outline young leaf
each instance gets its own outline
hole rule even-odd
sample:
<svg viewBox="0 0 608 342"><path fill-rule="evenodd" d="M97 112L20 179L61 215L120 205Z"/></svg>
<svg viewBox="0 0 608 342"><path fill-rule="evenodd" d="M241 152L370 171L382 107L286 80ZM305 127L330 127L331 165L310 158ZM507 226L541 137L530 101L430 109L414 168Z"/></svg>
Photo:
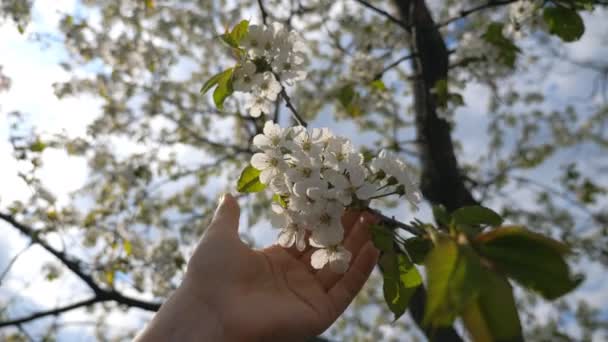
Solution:
<svg viewBox="0 0 608 342"><path fill-rule="evenodd" d="M207 81L205 83L201 88L200 92L201 94L205 94L207 92L216 85L217 85L219 81L222 76L226 71L226 70L216 74L213 76Z"/></svg>
<svg viewBox="0 0 608 342"><path fill-rule="evenodd" d="M287 204L285 200L282 196L278 194L274 194L272 198L274 202L275 202L282 206L280 207L286 208L287 206Z"/></svg>
<svg viewBox="0 0 608 342"><path fill-rule="evenodd" d="M259 177L260 171L256 169L249 164L243 171L237 183L237 190L242 193L250 193L259 192L265 189L266 185L260 182Z"/></svg>
<svg viewBox="0 0 608 342"><path fill-rule="evenodd" d="M33 152L43 152L46 148L47 146L48 145L43 142L40 140L38 139L32 143L29 148Z"/></svg>
<svg viewBox="0 0 608 342"><path fill-rule="evenodd" d="M417 237L413 237L405 240L403 246L407 253L411 259L415 264L422 264L424 261L428 253L432 248L432 242L428 239Z"/></svg>
<svg viewBox="0 0 608 342"><path fill-rule="evenodd" d="M480 278L480 293L478 299L473 302L464 309L462 316L464 325L472 336L473 341L523 341L521 326L513 295L512 288L506 278L491 271L485 269Z"/></svg>
<svg viewBox="0 0 608 342"><path fill-rule="evenodd" d="M230 37L231 36L233 40L237 42L237 44L240 44L241 40L247 35L249 26L249 21L247 20L243 20L238 24L236 25L230 33Z"/></svg>
<svg viewBox="0 0 608 342"><path fill-rule="evenodd" d="M371 229L372 241L377 249L381 251L386 253L390 253L394 250L393 245L393 233L385 227L381 225L373 225L369 228Z"/></svg>
<svg viewBox="0 0 608 342"><path fill-rule="evenodd" d="M455 224L460 225L469 225L473 226L482 225L498 226L498 225L502 224L503 220L499 214L488 208L480 206L467 206L455 210L452 214L452 219Z"/></svg>
<svg viewBox="0 0 608 342"><path fill-rule="evenodd" d="M387 89L384 83L381 79L378 79L373 81L369 84L372 89L373 90L380 91L380 92L384 91L388 90Z"/></svg>
<svg viewBox="0 0 608 342"><path fill-rule="evenodd" d="M492 22L494 23L489 24L487 30L482 36L482 38L499 49L501 53L500 54L499 58L502 63L510 67L514 67L517 56L520 50L510 39L506 38L503 34L503 23Z"/></svg>
<svg viewBox="0 0 608 342"><path fill-rule="evenodd" d="M564 255L570 252L566 245L539 234L527 230L521 227L501 227L487 233L479 235L475 240L478 249L482 255L489 259L500 270L524 286L539 292L545 299L555 299L569 292L578 286L583 281L581 276L572 276L568 265L564 259Z"/></svg>
<svg viewBox="0 0 608 342"><path fill-rule="evenodd" d="M384 253L381 258L379 263L383 272L383 291L385 300L389 308L393 313L396 321L406 310L410 299L418 286L422 283L422 278L414 265L410 262L406 256L392 252L388 253Z"/></svg>
<svg viewBox="0 0 608 342"><path fill-rule="evenodd" d="M232 31L224 33L219 37L229 46L238 49L240 44L241 40L247 35L249 26L249 20L243 20L233 28Z"/></svg>
<svg viewBox="0 0 608 342"><path fill-rule="evenodd" d="M438 225L447 226L448 226L451 220L451 216L450 215L447 211L444 206L440 205L436 205L432 207L433 216L435 220L435 221Z"/></svg>
<svg viewBox="0 0 608 342"><path fill-rule="evenodd" d="M346 108L350 107L349 106L353 101L356 95L356 93L353 85L352 84L348 84L340 89L337 96L340 103Z"/></svg>
<svg viewBox="0 0 608 342"><path fill-rule="evenodd" d="M130 256L132 253L132 246L131 242L125 239L124 241L123 239L123 247L125 252L127 256Z"/></svg>
<svg viewBox="0 0 608 342"><path fill-rule="evenodd" d="M423 320L424 325L439 326L446 326L451 324L458 314L477 297L479 288L479 278L482 271L479 259L469 247L458 246L455 241L449 238L442 238L429 255L425 263L426 267L428 283L427 303L425 316Z"/></svg>
<svg viewBox="0 0 608 342"><path fill-rule="evenodd" d="M233 93L232 82L232 77L234 69L235 68L231 68L224 71L218 80L218 84L213 94L214 101L218 109L222 110L225 99Z"/></svg>
<svg viewBox="0 0 608 342"><path fill-rule="evenodd" d="M576 11L562 6L558 6L556 7L548 7L544 9L543 18L549 29L549 33L559 36L564 42L572 42L580 39L585 31L584 21Z"/></svg>

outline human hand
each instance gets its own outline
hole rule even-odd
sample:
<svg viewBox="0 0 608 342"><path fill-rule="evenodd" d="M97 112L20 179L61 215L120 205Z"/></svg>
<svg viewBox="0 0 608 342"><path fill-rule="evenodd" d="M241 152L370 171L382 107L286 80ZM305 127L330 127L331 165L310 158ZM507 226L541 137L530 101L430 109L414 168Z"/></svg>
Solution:
<svg viewBox="0 0 608 342"><path fill-rule="evenodd" d="M189 262L184 282L171 299L161 309L155 321L173 318L178 327L166 326L173 331L172 338L186 340L188 336L196 340L208 340L239 341L270 341L281 340L298 341L320 334L330 326L348 306L364 284L377 261L379 253L371 242L368 226L377 220L370 214L350 212L344 215L342 221L345 228L345 246L353 255L353 262L345 274L335 274L327 266L321 270L314 270L310 265L311 250L300 252L295 249L285 249L276 245L260 250L252 250L240 240L238 233L239 216L240 210L237 202L231 195L225 195L219 206L211 223ZM158 336L144 333L141 338ZM147 330L154 330L154 321ZM187 335L178 332L186 329Z"/></svg>

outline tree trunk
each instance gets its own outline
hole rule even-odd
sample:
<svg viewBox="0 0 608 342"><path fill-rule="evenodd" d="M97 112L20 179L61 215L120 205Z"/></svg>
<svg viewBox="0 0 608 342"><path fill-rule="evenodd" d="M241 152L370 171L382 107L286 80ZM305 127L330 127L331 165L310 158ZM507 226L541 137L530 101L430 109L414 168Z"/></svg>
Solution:
<svg viewBox="0 0 608 342"><path fill-rule="evenodd" d="M447 80L449 61L449 54L442 36L435 24L424 0L395 0L402 19L410 29L410 48L413 55L412 66L415 76L412 81L417 138L421 161L421 176L420 185L423 196L434 205L444 205L449 212L466 205L477 204L470 191L466 188L457 161L451 136L451 128L448 122L437 115L437 102L432 90L439 80ZM463 341L453 327L432 330L422 325L426 295L425 289L421 287L414 295L409 306L411 316L431 341Z"/></svg>

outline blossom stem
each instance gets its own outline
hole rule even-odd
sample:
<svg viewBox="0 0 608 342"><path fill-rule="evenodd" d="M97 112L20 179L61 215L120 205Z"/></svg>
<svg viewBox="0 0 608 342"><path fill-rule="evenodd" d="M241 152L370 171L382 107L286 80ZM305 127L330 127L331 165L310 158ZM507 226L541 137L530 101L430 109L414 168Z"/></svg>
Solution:
<svg viewBox="0 0 608 342"><path fill-rule="evenodd" d="M379 211L368 207L364 210L366 210L380 218L381 223L385 224L390 227L395 227L403 229L414 235L421 236L425 234L423 230L419 228L402 222L390 217L386 216Z"/></svg>
<svg viewBox="0 0 608 342"><path fill-rule="evenodd" d="M279 83L281 87L281 90L280 95L284 100L288 109L290 110L298 124L304 127L308 126L307 122L302 118L295 107L292 103L291 99L287 93L284 86L281 82L281 80L278 74L274 72L273 73Z"/></svg>
<svg viewBox="0 0 608 342"><path fill-rule="evenodd" d="M367 199L370 200L377 199L393 195L398 194L400 193L398 191L394 191L392 192L391 192L379 195L373 196ZM379 188L378 190L380 190Z"/></svg>

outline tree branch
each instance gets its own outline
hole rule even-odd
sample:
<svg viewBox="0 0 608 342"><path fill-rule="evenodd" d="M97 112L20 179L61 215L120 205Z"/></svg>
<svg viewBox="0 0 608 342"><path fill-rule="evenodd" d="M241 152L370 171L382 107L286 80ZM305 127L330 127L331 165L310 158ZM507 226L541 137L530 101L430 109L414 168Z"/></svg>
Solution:
<svg viewBox="0 0 608 342"><path fill-rule="evenodd" d="M86 300L81 301L65 306L56 308L51 310L41 311L19 318L6 321L0 321L0 328L16 325L20 325L34 320L49 316L56 316L62 313L66 312L83 307L87 307L105 301L105 300L97 297L93 297Z"/></svg>
<svg viewBox="0 0 608 342"><path fill-rule="evenodd" d="M373 11L382 16L383 16L390 21L398 25L408 32L410 31L411 27L408 25L403 21L393 16L389 13L388 12L377 7L371 4L364 0L354 0L363 6Z"/></svg>
<svg viewBox="0 0 608 342"><path fill-rule="evenodd" d="M262 21L264 25L267 25L267 22L268 14L263 3L263 0L257 0L258 6L260 10L262 18Z"/></svg>
<svg viewBox="0 0 608 342"><path fill-rule="evenodd" d="M54 256L66 267L92 290L95 296L93 297L97 302L106 301L111 301L128 306L150 311L157 311L160 307L161 303L149 302L126 296L113 289L106 289L100 286L91 275L88 274L82 269L79 261L73 259L63 252L58 250L51 246L39 236L39 232L27 225L23 224L18 221L10 214L0 213L0 219L8 223L22 233L30 238L32 242L37 244ZM80 306L84 306L81 301ZM66 308L64 311L68 311Z"/></svg>
<svg viewBox="0 0 608 342"><path fill-rule="evenodd" d="M484 4L479 5L466 10L460 11L459 15L445 20L442 22L436 24L435 27L438 28L448 25L453 22L464 18L476 12L491 8L506 5L514 2L518 0L491 0Z"/></svg>
<svg viewBox="0 0 608 342"><path fill-rule="evenodd" d="M20 256L32 246L32 242L25 247L13 256L4 270L0 275L0 285L1 285L5 277L9 272L14 264Z"/></svg>
<svg viewBox="0 0 608 342"><path fill-rule="evenodd" d="M366 210L373 214L381 219L381 223L382 223L388 226L400 228L405 230L416 236L421 236L425 234L425 232L417 227L407 224L397 220L393 217L389 217L383 214L379 211L368 207Z"/></svg>

